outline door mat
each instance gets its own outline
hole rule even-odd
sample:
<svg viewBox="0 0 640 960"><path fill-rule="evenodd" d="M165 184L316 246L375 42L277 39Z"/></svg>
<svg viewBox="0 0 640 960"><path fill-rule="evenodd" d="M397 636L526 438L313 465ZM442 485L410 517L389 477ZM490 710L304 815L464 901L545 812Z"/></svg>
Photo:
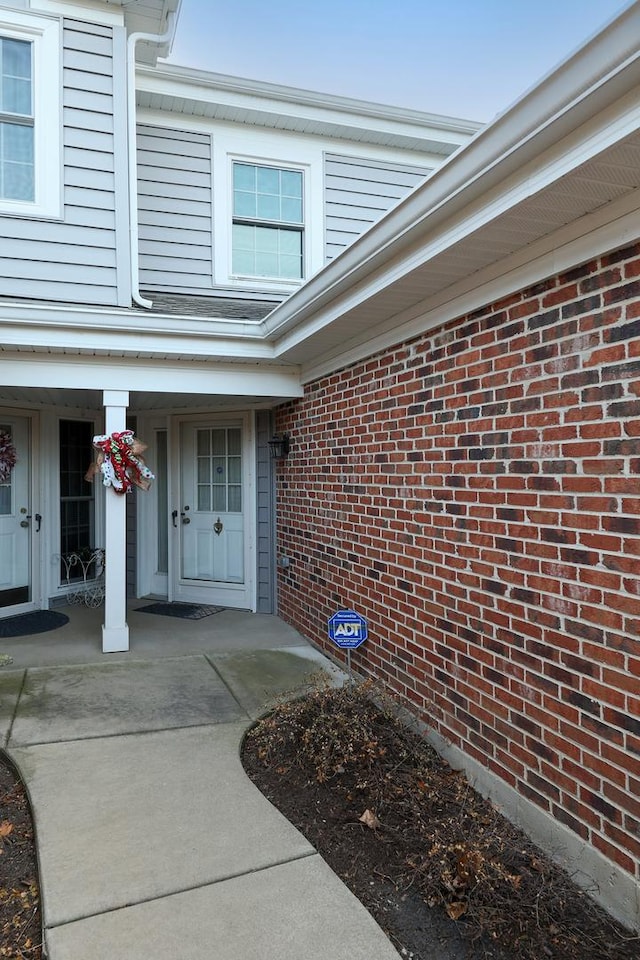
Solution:
<svg viewBox="0 0 640 960"><path fill-rule="evenodd" d="M64 614L50 610L41 610L13 616L0 620L0 638L6 638L17 637L46 632L56 629L68 623L69 617Z"/></svg>
<svg viewBox="0 0 640 960"><path fill-rule="evenodd" d="M136 612L141 612L166 616L182 619L197 620L204 618L223 611L225 608L219 606L203 605L183 603L156 602L136 609Z"/></svg>

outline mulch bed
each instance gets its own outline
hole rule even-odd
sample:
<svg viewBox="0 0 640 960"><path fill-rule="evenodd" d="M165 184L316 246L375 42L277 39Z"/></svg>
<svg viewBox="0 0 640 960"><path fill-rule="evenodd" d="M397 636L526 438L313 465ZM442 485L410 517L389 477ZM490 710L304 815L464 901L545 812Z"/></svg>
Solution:
<svg viewBox="0 0 640 960"><path fill-rule="evenodd" d="M24 788L7 758L0 754L0 957L18 960L42 960L40 904L36 852L31 812Z"/></svg>
<svg viewBox="0 0 640 960"><path fill-rule="evenodd" d="M419 960L639 960L640 939L619 926L518 830L472 789L462 773L454 772L421 738L405 730L391 707L380 709L372 704L370 684L350 690L319 689L308 697L282 704L248 733L242 760L249 776L282 813L298 827L376 919L403 957Z"/></svg>

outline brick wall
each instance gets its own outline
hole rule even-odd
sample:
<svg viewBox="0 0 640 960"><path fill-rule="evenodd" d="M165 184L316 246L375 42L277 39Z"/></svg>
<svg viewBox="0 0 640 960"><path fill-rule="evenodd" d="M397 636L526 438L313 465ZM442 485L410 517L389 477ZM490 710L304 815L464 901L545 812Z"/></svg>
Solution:
<svg viewBox="0 0 640 960"><path fill-rule="evenodd" d="M291 432L293 452L278 468L279 553L291 557L291 567L279 571L280 614L319 644L326 646L326 619L339 608L354 608L369 619L370 640L352 655L355 670L380 677L442 735L637 878L640 845L640 243L583 265L308 386L304 399L280 407L276 428Z"/></svg>

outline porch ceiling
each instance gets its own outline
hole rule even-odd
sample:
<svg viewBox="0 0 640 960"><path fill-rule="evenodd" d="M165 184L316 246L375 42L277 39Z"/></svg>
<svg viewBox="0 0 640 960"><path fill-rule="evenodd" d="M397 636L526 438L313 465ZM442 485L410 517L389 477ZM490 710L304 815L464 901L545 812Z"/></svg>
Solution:
<svg viewBox="0 0 640 960"><path fill-rule="evenodd" d="M244 409L251 407L269 407L288 399L258 396L229 396L219 395L150 393L133 391L130 394L129 412L133 415L155 411L172 414L200 410L217 410ZM102 390L55 389L47 388L1 387L0 392L0 405L66 409L91 414L101 411L103 407Z"/></svg>

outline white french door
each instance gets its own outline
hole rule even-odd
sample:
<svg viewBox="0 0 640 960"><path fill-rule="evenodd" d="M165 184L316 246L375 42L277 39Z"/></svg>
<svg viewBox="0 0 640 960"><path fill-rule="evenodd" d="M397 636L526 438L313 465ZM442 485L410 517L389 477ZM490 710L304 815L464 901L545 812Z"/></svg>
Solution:
<svg viewBox="0 0 640 960"><path fill-rule="evenodd" d="M172 514L174 540L173 561L174 574L173 595L176 600L245 608L253 606L251 574L252 528L250 447L246 421L207 420L203 421L183 421L180 426L180 445L178 495Z"/></svg>
<svg viewBox="0 0 640 960"><path fill-rule="evenodd" d="M0 471L0 618L36 608L33 579L34 563L34 537L38 535L42 518L32 509L32 430L31 417L16 415L9 411L0 414L0 433L9 439L16 461L12 469Z"/></svg>

